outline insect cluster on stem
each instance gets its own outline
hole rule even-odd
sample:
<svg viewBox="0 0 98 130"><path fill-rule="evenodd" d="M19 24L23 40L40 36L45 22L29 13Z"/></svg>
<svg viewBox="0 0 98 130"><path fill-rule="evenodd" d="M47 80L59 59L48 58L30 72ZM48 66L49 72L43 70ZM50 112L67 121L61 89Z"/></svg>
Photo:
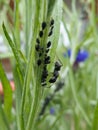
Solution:
<svg viewBox="0 0 98 130"><path fill-rule="evenodd" d="M59 75L60 67L61 69L61 65L57 60L54 65L54 69L52 73L52 77L50 79L46 78L50 75L49 74L47 67L49 63L50 65L51 61L51 58L49 54L50 49L52 45L51 41L49 39L46 45L42 46L41 42L42 42L41 40L45 34L45 30L47 27L48 26L46 22L42 22L41 29L39 32L39 36L40 37L36 38L36 42L35 49L38 56L37 63L38 67L41 67L42 71L41 80L41 84L42 86L46 86L48 81L48 83L52 83L56 82L57 79ZM48 38L53 34L54 24L54 20L52 19L49 24L49 28L50 28L47 36Z"/></svg>

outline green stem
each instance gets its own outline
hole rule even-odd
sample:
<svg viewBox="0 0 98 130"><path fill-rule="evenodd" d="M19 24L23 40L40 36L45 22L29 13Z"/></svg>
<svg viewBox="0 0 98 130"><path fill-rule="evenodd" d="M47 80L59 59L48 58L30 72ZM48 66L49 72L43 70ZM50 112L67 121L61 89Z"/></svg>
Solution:
<svg viewBox="0 0 98 130"><path fill-rule="evenodd" d="M0 119L1 117L3 121L6 128L6 130L10 130L9 122L8 121L6 116L2 107L1 100L0 101ZM1 125L2 125L2 124L1 123Z"/></svg>
<svg viewBox="0 0 98 130"><path fill-rule="evenodd" d="M16 0L15 5L15 40L14 38L17 48L20 49L20 23L19 18L20 20L19 15L19 0Z"/></svg>
<svg viewBox="0 0 98 130"><path fill-rule="evenodd" d="M38 115L38 111L40 107L40 101L42 96L42 89L41 86L39 82L36 84L35 91L34 91L34 99L33 99L32 105L31 105L31 110L30 110L29 118L27 124L26 130L30 130L30 129L33 129L35 125L35 121L36 121ZM31 127L31 126L33 126ZM33 127L33 128L32 128Z"/></svg>
<svg viewBox="0 0 98 130"><path fill-rule="evenodd" d="M32 75L31 71L32 73L32 68L34 60L33 61L34 57L33 59L34 55L34 51L35 47L34 47L37 35L38 25L39 12L38 7L36 7L35 16L34 26L33 41L31 44L31 46L29 56L28 63L26 69L25 77L24 82L22 95L21 106L20 114L21 128L23 128L24 124L24 118L23 120L24 112L24 108L26 100L28 97L28 91L30 91L30 83ZM38 1L34 1L36 2L36 6Z"/></svg>
<svg viewBox="0 0 98 130"><path fill-rule="evenodd" d="M36 75L35 73L36 77L35 80L36 78L36 85L34 87L34 93L33 102L32 103L30 112L27 124L26 130L28 130L33 129L35 125L35 121L37 117L39 110L40 106L40 102L42 98L43 90L41 86L41 81L40 83L41 77L41 72L39 68L38 66L37 71ZM40 17L42 16L42 20L43 18L45 21L46 17L47 7L46 8L47 4L47 2L45 0L41 0L44 1L40 3L40 8L39 15L42 11L42 15ZM45 34L46 34L44 38L43 39L43 46L46 44L48 31L46 30ZM44 3L44 7L43 9L43 5ZM31 128L32 125L33 128ZM45 13L44 11L45 9Z"/></svg>
<svg viewBox="0 0 98 130"><path fill-rule="evenodd" d="M76 86L74 80L75 82L73 74L73 71L70 67L69 73L69 77L72 91L74 100L75 100L76 104L78 108L82 114L84 118L90 127L91 125L91 123L88 117L83 109L80 104L78 98L77 93L75 87Z"/></svg>
<svg viewBox="0 0 98 130"><path fill-rule="evenodd" d="M25 0L26 13L25 11L26 15L25 24L25 35L26 39L25 48L26 58L28 55L29 48L31 37L30 39L31 34L31 30L32 24L31 26L32 16L32 1L30 0Z"/></svg>

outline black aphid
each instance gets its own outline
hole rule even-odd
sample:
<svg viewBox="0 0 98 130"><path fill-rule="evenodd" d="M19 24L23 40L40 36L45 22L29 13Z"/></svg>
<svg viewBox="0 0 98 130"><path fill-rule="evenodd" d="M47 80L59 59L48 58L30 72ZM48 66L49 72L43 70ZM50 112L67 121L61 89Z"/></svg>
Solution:
<svg viewBox="0 0 98 130"><path fill-rule="evenodd" d="M40 58L37 62L38 66L41 65L41 61Z"/></svg>
<svg viewBox="0 0 98 130"><path fill-rule="evenodd" d="M47 96L44 101L41 111L39 114L40 116L43 115L46 109L46 108L52 99L54 97L51 95L49 96Z"/></svg>
<svg viewBox="0 0 98 130"><path fill-rule="evenodd" d="M53 76L57 78L59 76L59 72L55 70L53 73Z"/></svg>
<svg viewBox="0 0 98 130"><path fill-rule="evenodd" d="M48 73L47 69L44 69L42 73L41 82L41 83L45 84L42 86L45 86L46 81L48 74Z"/></svg>
<svg viewBox="0 0 98 130"><path fill-rule="evenodd" d="M41 82L44 83L45 82L48 75L47 67L46 69L45 66L42 73Z"/></svg>
<svg viewBox="0 0 98 130"><path fill-rule="evenodd" d="M47 44L47 48L49 48L51 46L51 42L50 40Z"/></svg>
<svg viewBox="0 0 98 130"><path fill-rule="evenodd" d="M40 45L38 43L35 47L36 51L39 51L40 49Z"/></svg>
<svg viewBox="0 0 98 130"><path fill-rule="evenodd" d="M45 64L49 64L50 62L50 56L46 56L48 57L45 57L44 62Z"/></svg>
<svg viewBox="0 0 98 130"><path fill-rule="evenodd" d="M47 25L46 22L43 22L42 25L42 30L44 30L45 29Z"/></svg>
<svg viewBox="0 0 98 130"><path fill-rule="evenodd" d="M42 81L47 78L48 74L49 73L44 73L43 75L42 73L42 78L43 80Z"/></svg>
<svg viewBox="0 0 98 130"><path fill-rule="evenodd" d="M51 30L53 30L54 26L51 26Z"/></svg>
<svg viewBox="0 0 98 130"><path fill-rule="evenodd" d="M42 47L39 49L43 52L44 52L44 48Z"/></svg>
<svg viewBox="0 0 98 130"><path fill-rule="evenodd" d="M50 60L50 56L46 56L45 59L46 61Z"/></svg>
<svg viewBox="0 0 98 130"><path fill-rule="evenodd" d="M62 65L58 62L56 60L55 65L55 70L59 71Z"/></svg>
<svg viewBox="0 0 98 130"><path fill-rule="evenodd" d="M52 98L52 96L47 96L45 99L45 100L44 104L47 105L48 105L50 101Z"/></svg>
<svg viewBox="0 0 98 130"><path fill-rule="evenodd" d="M46 70L47 70L47 65L44 65L43 69Z"/></svg>
<svg viewBox="0 0 98 130"><path fill-rule="evenodd" d="M39 56L39 57L43 55L42 54L40 51Z"/></svg>
<svg viewBox="0 0 98 130"><path fill-rule="evenodd" d="M52 19L50 23L50 26L54 25L54 20Z"/></svg>
<svg viewBox="0 0 98 130"><path fill-rule="evenodd" d="M40 37L44 36L43 35L43 31L40 31L39 34Z"/></svg>
<svg viewBox="0 0 98 130"><path fill-rule="evenodd" d="M60 81L56 84L56 87L54 91L55 92L60 91L58 90L62 89L63 85L64 87L64 82Z"/></svg>
<svg viewBox="0 0 98 130"><path fill-rule="evenodd" d="M46 78L43 78L42 76L41 83L45 83L46 82Z"/></svg>
<svg viewBox="0 0 98 130"><path fill-rule="evenodd" d="M50 83L54 83L55 82L57 78L56 77L52 77L49 81Z"/></svg>
<svg viewBox="0 0 98 130"><path fill-rule="evenodd" d="M43 62L46 64L50 64L50 60L46 61Z"/></svg>
<svg viewBox="0 0 98 130"><path fill-rule="evenodd" d="M49 49L46 49L46 53L50 52L49 51Z"/></svg>
<svg viewBox="0 0 98 130"><path fill-rule="evenodd" d="M42 73L42 78L47 78L48 74L48 71L44 69Z"/></svg>
<svg viewBox="0 0 98 130"><path fill-rule="evenodd" d="M49 36L51 36L53 32L52 30L51 30L48 35Z"/></svg>
<svg viewBox="0 0 98 130"><path fill-rule="evenodd" d="M36 41L39 45L40 41L37 37Z"/></svg>

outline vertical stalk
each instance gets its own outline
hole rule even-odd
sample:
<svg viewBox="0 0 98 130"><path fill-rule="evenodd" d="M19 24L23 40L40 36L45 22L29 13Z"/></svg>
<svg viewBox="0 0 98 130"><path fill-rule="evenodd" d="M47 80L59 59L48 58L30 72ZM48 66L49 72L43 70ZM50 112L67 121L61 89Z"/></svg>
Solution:
<svg viewBox="0 0 98 130"><path fill-rule="evenodd" d="M38 114L38 110L40 106L40 102L42 95L42 89L40 84L41 83L37 81L37 83L35 87L34 93L33 102L31 106L31 108L28 120L26 130L29 130L34 129L36 119L37 119ZM32 127L31 128L31 126L32 126Z"/></svg>
<svg viewBox="0 0 98 130"><path fill-rule="evenodd" d="M88 117L83 109L80 104L78 98L77 93L75 87L76 86L74 80L75 82L72 69L70 68L69 72L69 76L70 84L73 95L73 97L75 101L78 108L82 114L84 118L88 124L90 127L91 125L91 123Z"/></svg>
<svg viewBox="0 0 98 130"><path fill-rule="evenodd" d="M14 28L15 32L14 34L15 36L15 43L17 48L20 49L20 22L19 18L20 20L19 15L19 0L16 0L15 3L15 30Z"/></svg>
<svg viewBox="0 0 98 130"><path fill-rule="evenodd" d="M42 97L43 91L43 90L41 86L41 80L40 82L41 78L41 73L39 67L37 67L36 70L35 77L36 75L35 81L36 79L36 85L34 87L34 93L33 100L30 111L28 120L26 130L29 130L34 128L36 119L37 118L40 106L40 102ZM46 20L46 15L47 9L46 5L47 7L47 2L45 0L41 0L40 3L39 9L40 7L39 14L42 16L39 16L41 19ZM48 32L47 30L45 33L45 38L43 40L43 46L46 44ZM44 9L43 7L44 5Z"/></svg>
<svg viewBox="0 0 98 130"><path fill-rule="evenodd" d="M35 44L35 43L37 35L38 26L39 22L38 24L39 20L39 10L38 5L40 4L38 0L36 0L35 3L36 7L35 16L34 22L33 39L31 43L31 45L29 54L28 58L29 56L28 63L26 69L25 77L24 82L22 96L21 103L20 118L21 122L21 126L24 126L24 118L23 120L24 111L25 103L28 98L28 91L30 91L30 83L32 74L31 71L32 73L32 68L34 60L34 52L35 46L34 48ZM38 96L36 95L35 95L36 97ZM35 100L35 99L36 98L32 99Z"/></svg>
<svg viewBox="0 0 98 130"><path fill-rule="evenodd" d="M96 99L98 102L98 73L97 71L96 80ZM98 69L97 70L98 72Z"/></svg>
<svg viewBox="0 0 98 130"><path fill-rule="evenodd" d="M31 29L32 25L31 27L32 15L32 0L25 0L25 15L26 13L25 22L25 41L26 39L25 48L25 52L27 58L28 55L29 48L31 37Z"/></svg>

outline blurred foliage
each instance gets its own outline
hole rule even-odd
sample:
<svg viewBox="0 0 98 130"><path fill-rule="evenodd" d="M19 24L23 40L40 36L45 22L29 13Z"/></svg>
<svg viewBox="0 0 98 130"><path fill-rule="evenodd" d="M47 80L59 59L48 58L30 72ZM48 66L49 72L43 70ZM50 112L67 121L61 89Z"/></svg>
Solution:
<svg viewBox="0 0 98 130"><path fill-rule="evenodd" d="M26 3L24 5L24 1L17 1L17 8L15 8L15 14L13 13L12 8L9 9L9 1L5 1L1 0L0 3L0 14L2 19L0 22L4 21L6 26L6 28L3 24L3 28L7 39L11 47L16 61L14 65L14 73L16 89L16 108L13 108L16 113L18 130L22 130L22 121L27 122L28 118L30 119L37 120L35 124L34 130L38 130L40 129L44 130L48 129L57 130L73 130L71 129L80 130L98 130L98 104L97 106L98 98L98 42L98 30L96 7L96 1L89 0L87 1L81 0L81 8L76 8L76 0L74 0L70 3L71 7L71 11L65 2L63 2L63 12L61 12L61 8L60 1L52 1L48 3L44 1L44 4L37 1L25 1ZM40 93L35 93L31 94L32 90L35 90L35 85L38 81L38 76L40 69L37 74L35 73L36 67L34 65L36 60L36 56L34 52L35 43L36 37L40 28L42 21L45 20L49 21L51 17L56 20L53 37L51 39L53 43L53 47L51 50L50 54L52 58L52 62L49 67L50 71L54 62L54 59L58 59L62 65L62 69L58 81L63 81L64 85L55 95L49 103L46 108L44 115L37 119L33 110L34 119L27 115L30 110L33 99L33 96L40 97L36 98L34 104L38 105L40 100L40 104L38 109L42 107L45 99L49 95L53 95L54 91L57 84L53 84L51 88L46 88L41 99L39 98L41 97ZM83 62L75 64L76 57L78 51L83 49L88 51L89 55L88 59ZM15 116L13 113L12 121L13 119L11 129L15 128L17 129L15 121ZM65 56L64 55L70 47L72 53L71 57ZM9 10L12 19L12 21L8 20L7 10ZM21 50L21 41L23 41L25 47ZM25 96L25 88L31 88ZM50 114L50 108L54 108L54 114ZM12 33L13 39L11 39L8 32ZM22 115L20 114L24 114L25 120L21 119ZM2 119L2 115L0 115L0 120L4 126ZM20 33L23 32L23 36L24 37L20 38ZM25 109L22 109L20 104L24 105ZM24 99L27 99L25 105L24 104ZM47 7L49 15L46 13ZM21 98L23 102L19 102ZM23 112L19 109L25 110ZM39 92L41 90L39 86ZM36 104L36 101L38 101L38 104ZM34 106L36 112L36 106ZM59 28L60 30L60 36L59 33ZM62 15L62 20L60 19ZM59 43L57 42L59 38ZM32 10L32 6L33 8L33 13ZM38 4L38 6L34 5ZM3 14L3 18L1 14ZM9 21L8 23L5 21ZM1 128L5 128L5 126Z"/></svg>

